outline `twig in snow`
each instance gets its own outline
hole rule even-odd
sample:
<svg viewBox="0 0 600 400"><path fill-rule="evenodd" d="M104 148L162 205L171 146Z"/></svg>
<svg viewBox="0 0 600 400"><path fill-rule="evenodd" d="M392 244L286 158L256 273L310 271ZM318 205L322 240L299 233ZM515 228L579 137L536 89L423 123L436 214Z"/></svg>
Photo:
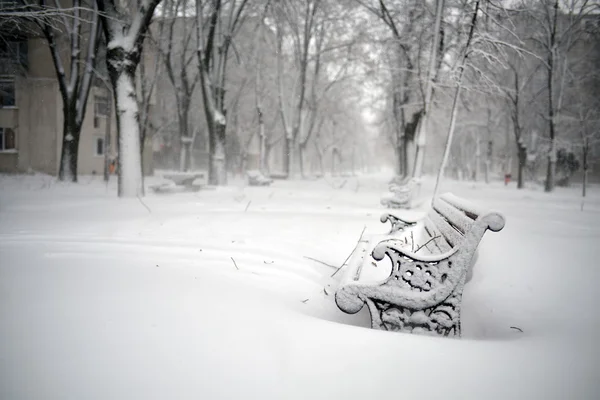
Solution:
<svg viewBox="0 0 600 400"><path fill-rule="evenodd" d="M230 257L233 262L233 263L237 270L239 270L239 267L238 267L236 262L235 261L233 257Z"/></svg>
<svg viewBox="0 0 600 400"><path fill-rule="evenodd" d="M150 208L144 203L139 195L137 195L137 197L140 202L147 210L151 215L152 213L152 212Z"/></svg>
<svg viewBox="0 0 600 400"><path fill-rule="evenodd" d="M414 254L415 251L414 250L414 240L413 231L411 231L411 250Z"/></svg>
<svg viewBox="0 0 600 400"><path fill-rule="evenodd" d="M326 296L327 295L328 297L329 294L326 289L327 288L323 288L323 290Z"/></svg>
<svg viewBox="0 0 600 400"><path fill-rule="evenodd" d="M512 329L519 330L517 331L522 332L524 331L520 328L513 326L509 327Z"/></svg>
<svg viewBox="0 0 600 400"><path fill-rule="evenodd" d="M332 277L336 275L339 271L346 263L354 252L358 246L363 236L365 229L366 231L366 226L364 226L358 241L357 242L354 248L350 254L348 255L346 259L342 264L331 276Z"/></svg>
<svg viewBox="0 0 600 400"><path fill-rule="evenodd" d="M304 300L303 299L302 303L305 303L310 300L308 298Z"/></svg>
<svg viewBox="0 0 600 400"><path fill-rule="evenodd" d="M305 256L304 257L304 258L317 262L324 265L332 268L337 269L338 267L332 265L316 259L311 257Z"/></svg>
<svg viewBox="0 0 600 400"><path fill-rule="evenodd" d="M251 203L251 199L247 204L247 205L244 211L245 213L247 211Z"/></svg>
<svg viewBox="0 0 600 400"><path fill-rule="evenodd" d="M438 236L440 235L433 237L424 244L420 246L418 246L416 250L413 252L415 253L417 252L424 247L425 247L431 242L441 237L442 236Z"/></svg>

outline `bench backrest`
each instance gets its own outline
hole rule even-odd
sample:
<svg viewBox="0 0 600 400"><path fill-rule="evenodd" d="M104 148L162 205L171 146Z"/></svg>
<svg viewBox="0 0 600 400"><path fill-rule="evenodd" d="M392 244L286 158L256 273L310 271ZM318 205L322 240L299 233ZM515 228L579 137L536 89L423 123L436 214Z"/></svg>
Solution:
<svg viewBox="0 0 600 400"><path fill-rule="evenodd" d="M192 184L194 180L200 179L204 180L205 178L204 173L175 173L171 174L167 174L162 177L173 182L178 185L187 184Z"/></svg>
<svg viewBox="0 0 600 400"><path fill-rule="evenodd" d="M444 253L454 248L459 247L474 251L486 230L499 231L504 227L505 220L501 214L480 207L464 199L458 197L450 193L445 193L433 201L432 208L424 220L425 240L430 243L423 249L433 253Z"/></svg>

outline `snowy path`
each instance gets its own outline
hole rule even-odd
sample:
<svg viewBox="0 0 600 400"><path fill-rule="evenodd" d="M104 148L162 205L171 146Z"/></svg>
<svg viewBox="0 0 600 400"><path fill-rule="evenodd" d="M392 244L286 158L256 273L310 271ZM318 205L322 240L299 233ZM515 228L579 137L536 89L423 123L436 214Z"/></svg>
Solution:
<svg viewBox="0 0 600 400"><path fill-rule="evenodd" d="M369 330L366 312L351 317L340 312L333 303L333 292L324 293L333 269L305 258L310 257L339 266L352 249L364 225L370 233L387 229L379 224L379 193L386 188L384 177L361 177L337 191L323 182L278 182L271 188L230 187L212 192L166 196L149 195L144 200L151 213L137 200L115 200L114 189L93 181L77 186L54 184L47 177L0 177L0 399L322 399L353 398L494 399L594 399L600 392L600 350L596 343L600 326L600 292L596 288L600 278L600 188L593 188L583 213L577 191L562 189L550 196L534 189L521 192L495 184L489 187L449 182L446 189L483 202L507 214L507 226L502 232L484 237L472 281L465 288L463 307L465 339L455 340L422 337ZM430 181L422 191L428 193Z"/></svg>

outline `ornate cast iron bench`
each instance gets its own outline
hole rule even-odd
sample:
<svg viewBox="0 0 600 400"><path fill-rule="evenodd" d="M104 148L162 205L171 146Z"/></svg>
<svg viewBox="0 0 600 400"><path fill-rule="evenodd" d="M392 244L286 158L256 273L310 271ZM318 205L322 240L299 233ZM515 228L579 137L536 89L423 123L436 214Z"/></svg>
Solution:
<svg viewBox="0 0 600 400"><path fill-rule="evenodd" d="M380 201L381 204L389 208L400 208L409 209L412 205L412 201L416 191L420 185L420 181L415 178L406 178L400 181L392 181L389 186L390 193L383 196Z"/></svg>
<svg viewBox="0 0 600 400"><path fill-rule="evenodd" d="M374 247L366 241L360 242L348 263L335 297L338 307L343 311L350 314L358 313L366 303L371 315L373 329L449 336L461 336L460 314L462 294L467 274L478 245L487 229L496 232L504 228L505 220L501 214L486 210L453 194L447 193L437 198L426 217L418 221L404 221L396 216L385 214L381 217L382 222L388 220L392 223L392 234L396 237L390 237L377 243ZM364 267L386 258L391 261L391 274L386 280L377 282L360 282ZM410 244L406 237L411 230ZM373 248L371 253L367 254L368 248Z"/></svg>

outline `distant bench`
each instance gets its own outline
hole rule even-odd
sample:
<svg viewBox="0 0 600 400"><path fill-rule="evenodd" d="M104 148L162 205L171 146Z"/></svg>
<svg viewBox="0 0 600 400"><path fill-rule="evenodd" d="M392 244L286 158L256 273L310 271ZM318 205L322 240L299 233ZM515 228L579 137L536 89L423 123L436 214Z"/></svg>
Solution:
<svg viewBox="0 0 600 400"><path fill-rule="evenodd" d="M206 180L206 175L202 172L197 172L193 173L173 173L164 175L163 178L171 181L172 183L167 183L151 186L151 189L157 192L193 191L197 191L200 190ZM202 180L203 184L193 184L197 180Z"/></svg>
<svg viewBox="0 0 600 400"><path fill-rule="evenodd" d="M250 170L246 172L249 186L268 186L274 181L271 179L266 177L260 172L256 170Z"/></svg>
<svg viewBox="0 0 600 400"><path fill-rule="evenodd" d="M407 178L400 180L394 180L390 183L389 188L390 193L383 196L380 200L381 204L389 208L401 208L408 209L412 207L415 193L420 187L420 180L413 178Z"/></svg>
<svg viewBox="0 0 600 400"><path fill-rule="evenodd" d="M499 231L504 227L505 219L501 214L487 210L447 192L435 200L431 209L425 218L415 221L407 221L389 213L382 216L382 222L389 221L393 224L390 234L374 246L369 238L360 241L348 263L335 297L338 308L349 314L358 313L366 303L371 315L371 322L374 329L415 333L426 333L445 336L461 336L460 316L463 287L476 250L486 230ZM390 276L383 281L375 282L361 281L365 269L386 257L390 259L392 268ZM373 247L372 253L366 253Z"/></svg>

